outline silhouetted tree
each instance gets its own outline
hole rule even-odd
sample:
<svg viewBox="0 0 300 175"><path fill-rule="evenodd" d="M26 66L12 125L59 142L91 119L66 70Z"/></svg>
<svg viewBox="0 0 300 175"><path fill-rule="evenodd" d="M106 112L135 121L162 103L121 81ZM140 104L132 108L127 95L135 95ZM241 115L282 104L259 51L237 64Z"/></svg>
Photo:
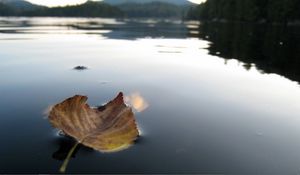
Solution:
<svg viewBox="0 0 300 175"><path fill-rule="evenodd" d="M196 18L204 20L211 20L222 19L234 21L249 21L251 22L264 20L264 21L280 23L286 23L289 21L300 20L300 0L207 0L205 3L201 4L196 8L191 9L188 14L188 18Z"/></svg>

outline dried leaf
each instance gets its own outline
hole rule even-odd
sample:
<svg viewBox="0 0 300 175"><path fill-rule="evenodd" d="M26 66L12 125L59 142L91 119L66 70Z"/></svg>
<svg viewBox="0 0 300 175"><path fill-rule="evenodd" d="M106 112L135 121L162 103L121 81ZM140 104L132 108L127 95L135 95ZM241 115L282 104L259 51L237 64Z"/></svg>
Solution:
<svg viewBox="0 0 300 175"><path fill-rule="evenodd" d="M98 108L91 108L86 102L88 97L77 95L68 99L59 104L55 105L49 113L49 120L53 126L61 130L68 135L76 139L80 143L84 145L95 149L102 152L112 152L121 150L127 148L132 144L139 134L136 125L134 115L131 108L125 105L123 98L123 94L121 92L116 98L105 105Z"/></svg>

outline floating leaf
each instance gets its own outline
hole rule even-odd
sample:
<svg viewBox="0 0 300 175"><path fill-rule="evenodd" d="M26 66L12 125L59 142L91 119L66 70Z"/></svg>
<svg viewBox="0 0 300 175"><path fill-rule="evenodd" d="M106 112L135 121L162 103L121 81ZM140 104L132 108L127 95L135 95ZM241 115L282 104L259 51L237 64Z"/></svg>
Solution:
<svg viewBox="0 0 300 175"><path fill-rule="evenodd" d="M81 144L102 152L113 152L122 150L129 147L132 144L139 134L136 125L134 115L131 108L124 103L123 97L123 93L120 93L116 98L105 105L97 108L91 108L86 102L88 97L77 95L54 106L49 113L49 120L53 126L61 130L66 134L76 139ZM73 152L78 144L76 144L71 150L61 170L64 171L67 163Z"/></svg>

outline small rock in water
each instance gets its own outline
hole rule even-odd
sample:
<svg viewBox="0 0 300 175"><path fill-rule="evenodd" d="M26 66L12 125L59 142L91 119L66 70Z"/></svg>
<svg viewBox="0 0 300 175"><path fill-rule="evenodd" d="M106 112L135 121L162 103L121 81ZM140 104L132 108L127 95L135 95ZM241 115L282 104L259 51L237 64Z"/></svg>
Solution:
<svg viewBox="0 0 300 175"><path fill-rule="evenodd" d="M89 69L87 67L83 66L77 66L72 69L77 70L84 70Z"/></svg>

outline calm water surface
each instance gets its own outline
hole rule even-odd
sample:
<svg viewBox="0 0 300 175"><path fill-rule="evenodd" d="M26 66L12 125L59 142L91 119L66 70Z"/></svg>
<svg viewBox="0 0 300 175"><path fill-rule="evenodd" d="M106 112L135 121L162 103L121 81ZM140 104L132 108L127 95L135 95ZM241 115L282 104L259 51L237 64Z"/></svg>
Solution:
<svg viewBox="0 0 300 175"><path fill-rule="evenodd" d="M88 95L90 105L99 105L105 103L121 91L128 95L139 93L149 105L144 111L136 113L136 118L142 134L136 144L125 151L109 154L103 154L80 146L69 165L67 173L197 173L254 174L293 174L300 173L300 109L299 66L300 34L296 27L270 27L239 24L200 24L196 22L164 21L153 21L70 18L0 18L0 136L2 140L0 148L0 173L56 173L68 151L74 142L60 135L51 127L44 114L47 107L76 94ZM89 70L81 71L73 70L73 66L87 66Z"/></svg>

